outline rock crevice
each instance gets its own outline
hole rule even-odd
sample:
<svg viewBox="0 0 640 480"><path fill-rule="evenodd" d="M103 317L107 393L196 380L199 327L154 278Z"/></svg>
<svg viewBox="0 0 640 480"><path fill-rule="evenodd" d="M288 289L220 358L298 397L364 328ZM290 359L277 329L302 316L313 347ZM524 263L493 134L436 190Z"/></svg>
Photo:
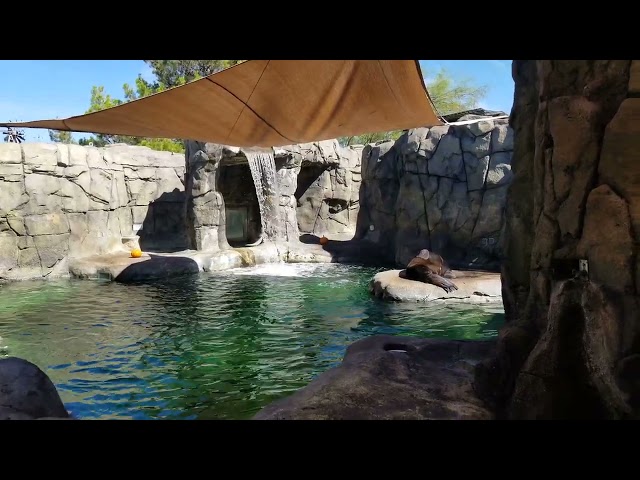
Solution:
<svg viewBox="0 0 640 480"><path fill-rule="evenodd" d="M477 123L408 130L395 142L390 141L364 147L362 158L362 184L360 192L360 213L358 217L356 238L366 240L392 252L396 263L402 266L422 248L428 248L444 255L450 263L458 268L498 268L504 227L504 212L507 191L512 180L511 157L513 146L513 133L506 119L480 118Z"/></svg>

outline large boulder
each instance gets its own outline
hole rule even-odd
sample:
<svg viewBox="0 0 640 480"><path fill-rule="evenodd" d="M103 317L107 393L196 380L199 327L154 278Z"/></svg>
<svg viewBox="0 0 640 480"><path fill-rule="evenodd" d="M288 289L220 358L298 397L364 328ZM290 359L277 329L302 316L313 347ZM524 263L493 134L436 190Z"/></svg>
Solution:
<svg viewBox="0 0 640 480"><path fill-rule="evenodd" d="M54 385L45 373L34 364L22 359L14 357L0 359L0 420L15 419L64 418L70 418Z"/></svg>
<svg viewBox="0 0 640 480"><path fill-rule="evenodd" d="M370 286L370 292L375 296L384 300L399 301L440 301L470 303L502 302L500 275L495 273L469 271L465 272L455 271L456 279L451 279L459 289L449 293L437 286L407 279L401 277L403 270L390 270L377 273L371 281Z"/></svg>
<svg viewBox="0 0 640 480"><path fill-rule="evenodd" d="M379 335L362 339L349 346L341 365L322 374L305 388L264 408L253 418L257 420L344 420L493 419L493 414L475 394L473 383L473 367L493 351L494 341L448 341Z"/></svg>

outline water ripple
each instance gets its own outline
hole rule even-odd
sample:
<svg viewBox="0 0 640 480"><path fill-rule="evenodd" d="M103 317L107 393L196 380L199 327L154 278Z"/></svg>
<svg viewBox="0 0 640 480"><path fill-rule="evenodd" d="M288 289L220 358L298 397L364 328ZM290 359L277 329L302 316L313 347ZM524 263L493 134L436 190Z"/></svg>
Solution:
<svg viewBox="0 0 640 480"><path fill-rule="evenodd" d="M360 338L373 334L409 335L422 337L479 339L495 337L504 317L502 309L491 304L483 307L387 303L369 297L368 282L377 269L341 265L277 264L133 285L79 281L24 282L0 287L0 356L19 356L37 364L53 379L68 409L78 418L125 419L234 419L249 418L261 407L304 386L317 375L340 362L347 345Z"/></svg>

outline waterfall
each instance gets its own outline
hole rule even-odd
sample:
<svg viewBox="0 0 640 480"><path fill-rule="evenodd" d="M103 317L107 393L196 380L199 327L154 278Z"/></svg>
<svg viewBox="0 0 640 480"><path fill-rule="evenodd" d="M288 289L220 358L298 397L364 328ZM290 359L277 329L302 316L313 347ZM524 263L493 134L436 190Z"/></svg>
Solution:
<svg viewBox="0 0 640 480"><path fill-rule="evenodd" d="M263 236L270 239L275 239L278 229L278 206L279 198L277 186L275 159L272 151L268 150L243 150L243 153L246 155L251 172L255 187L258 201L262 227Z"/></svg>

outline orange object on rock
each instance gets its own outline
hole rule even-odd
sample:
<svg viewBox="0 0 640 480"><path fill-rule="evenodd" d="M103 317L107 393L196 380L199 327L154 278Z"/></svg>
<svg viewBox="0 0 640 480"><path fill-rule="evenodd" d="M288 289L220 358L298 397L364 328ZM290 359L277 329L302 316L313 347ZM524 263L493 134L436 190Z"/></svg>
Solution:
<svg viewBox="0 0 640 480"><path fill-rule="evenodd" d="M320 238L320 244L323 245L327 244L329 240L327 237L324 236Z"/></svg>
<svg viewBox="0 0 640 480"><path fill-rule="evenodd" d="M133 249L131 252L131 257L134 258L138 258L142 256L142 251L139 249Z"/></svg>

